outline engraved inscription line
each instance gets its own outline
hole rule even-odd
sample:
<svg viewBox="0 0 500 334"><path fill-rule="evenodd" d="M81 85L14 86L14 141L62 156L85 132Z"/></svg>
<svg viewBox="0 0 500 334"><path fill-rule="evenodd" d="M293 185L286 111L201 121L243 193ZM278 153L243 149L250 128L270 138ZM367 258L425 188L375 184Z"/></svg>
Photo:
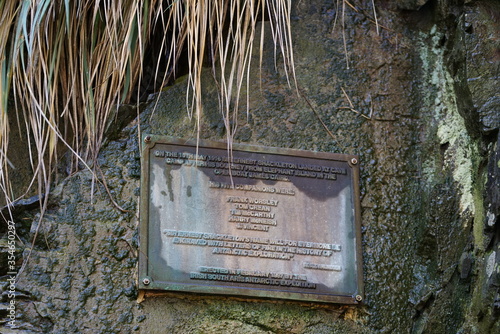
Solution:
<svg viewBox="0 0 500 334"><path fill-rule="evenodd" d="M296 163L279 161L273 161L235 158L230 161L228 157L211 155L197 155L185 152L173 152L162 150L156 150L154 153L155 157L164 158L166 164L171 165L179 165L194 166L213 169L213 173L217 175L241 177L289 182L291 176L332 180L336 180L338 175L347 175L347 169L338 167Z"/></svg>
<svg viewBox="0 0 500 334"><path fill-rule="evenodd" d="M230 282L247 283L254 284L271 285L288 286L295 287L312 289L316 289L316 284L307 282L291 280L284 280L263 278L253 277L247 277L239 275L210 274L190 272L190 279L206 280L210 280Z"/></svg>
<svg viewBox="0 0 500 334"><path fill-rule="evenodd" d="M234 184L234 186L230 184L221 182L217 182L209 181L209 188L231 189L254 192L280 194L294 196L295 194L295 190L290 188L277 188L273 187L261 186L241 184Z"/></svg>
<svg viewBox="0 0 500 334"><path fill-rule="evenodd" d="M199 273L193 272L190 273L190 279L205 280L212 280L232 282L257 284L270 285L275 285L306 288L315 289L317 284L308 282L306 275L286 273L266 272L253 270L235 269L201 266L199 269Z"/></svg>
<svg viewBox="0 0 500 334"><path fill-rule="evenodd" d="M257 237L244 237L212 233L195 232L168 230L162 231L167 237L171 237L174 244L184 244L204 247L205 246L213 247L212 253L217 254L279 259L284 260L291 260L296 255L303 255L328 257L332 256L334 252L340 252L341 248L340 245L325 243L276 239L261 238Z"/></svg>

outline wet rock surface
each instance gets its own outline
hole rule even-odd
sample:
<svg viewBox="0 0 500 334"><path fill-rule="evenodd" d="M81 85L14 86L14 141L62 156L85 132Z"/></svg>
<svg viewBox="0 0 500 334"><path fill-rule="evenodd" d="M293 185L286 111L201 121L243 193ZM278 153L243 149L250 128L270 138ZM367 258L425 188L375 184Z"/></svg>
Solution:
<svg viewBox="0 0 500 334"><path fill-rule="evenodd" d="M18 267L30 257L20 274L17 286L17 332L78 333L490 333L500 332L500 253L498 218L500 214L500 138L498 134L499 26L497 2L405 1L398 5L388 1L376 1L379 35L370 1L356 2L354 7L338 8L335 1L293 1L292 25L294 36L298 90L288 85L279 60L275 69L271 41L266 48L261 79L256 65L251 77L250 109L241 108L234 142L360 155L365 301L361 306L330 305L187 295L150 296L137 304L138 207L140 180L139 132L159 134L189 138L198 136L194 121L186 117L185 95L186 79L166 89L140 116L121 131L113 131L98 160L102 174L95 178L86 170L65 178L55 186L41 223L38 208L26 207L15 213ZM204 76L204 109L199 134L202 139L225 140L226 132L220 116L216 87L208 69ZM1 316L6 314L8 285L3 284ZM12 331L6 321L0 331ZM254 64L258 64L258 53L254 53Z"/></svg>

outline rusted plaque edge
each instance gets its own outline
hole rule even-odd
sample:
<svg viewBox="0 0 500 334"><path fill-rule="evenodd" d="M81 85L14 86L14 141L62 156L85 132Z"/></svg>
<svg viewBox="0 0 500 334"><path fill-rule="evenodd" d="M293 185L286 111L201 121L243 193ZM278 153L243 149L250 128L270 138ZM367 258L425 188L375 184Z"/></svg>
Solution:
<svg viewBox="0 0 500 334"><path fill-rule="evenodd" d="M140 223L139 289L293 300L311 302L358 304L364 299L361 242L361 225L359 183L359 164L357 156L329 153L233 144L232 157L228 155L227 143L204 141L199 142L163 136L143 135L142 152ZM227 163L233 159L231 168Z"/></svg>

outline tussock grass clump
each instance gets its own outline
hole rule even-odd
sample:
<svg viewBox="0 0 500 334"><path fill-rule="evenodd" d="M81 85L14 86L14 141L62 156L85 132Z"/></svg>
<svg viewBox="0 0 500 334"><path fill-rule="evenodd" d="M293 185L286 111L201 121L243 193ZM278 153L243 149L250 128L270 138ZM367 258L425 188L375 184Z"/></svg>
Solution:
<svg viewBox="0 0 500 334"><path fill-rule="evenodd" d="M201 74L203 65L209 60L214 69L221 72L217 74L222 116L226 124L229 144L235 128L232 124L239 106L240 91L248 77L251 53L255 41L259 41L262 49L264 28L257 37L257 28L264 18L271 22L271 32L275 45L281 52L286 71L293 74L293 56L290 29L291 0L127 0L123 1L105 0L67 1L36 0L32 1L0 0L0 48L3 52L0 61L0 188L8 204L23 195L23 191L11 189L7 168L16 168L9 161L9 119L18 118L17 123L26 140L35 177L31 184L37 184L39 194L49 194L52 170L61 153L57 150L62 146L73 153L72 170L83 165L94 171L96 158L103 143L108 120L120 104L127 103L133 95L138 100L137 82L141 80L143 59L152 29L160 27L164 33L163 52L166 58L157 62L168 65L162 80L166 82L175 72L180 56L187 54L189 86L186 96L187 115L199 120L203 107L201 101ZM8 98L13 92L16 103L15 108L8 107Z"/></svg>

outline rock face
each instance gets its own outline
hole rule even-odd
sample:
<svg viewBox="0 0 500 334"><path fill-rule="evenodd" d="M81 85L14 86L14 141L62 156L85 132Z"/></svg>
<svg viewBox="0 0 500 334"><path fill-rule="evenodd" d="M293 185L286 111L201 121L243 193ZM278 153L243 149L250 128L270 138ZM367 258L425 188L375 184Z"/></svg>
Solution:
<svg viewBox="0 0 500 334"><path fill-rule="evenodd" d="M379 34L374 19L371 1L350 2L356 9L329 0L293 1L292 23L298 89L288 87L280 62L274 67L272 44L268 43L260 79L258 55L254 54L255 70L251 75L248 115L242 107L234 141L261 145L360 155L365 300L362 306L325 305L209 296L169 295L150 296L137 304L138 211L140 172L139 123L141 132L191 138L196 137L195 123L185 116L185 79L161 93L158 103L152 102L140 116L107 142L98 161L107 184L95 181L87 170L65 178L55 186L47 211L41 220L38 212L30 206L16 211L14 221L18 237L16 251L17 267L24 263L16 285L16 332L5 319L1 332L96 333L500 333L500 225L500 140L499 133L500 5L495 0L470 2L450 1L375 1ZM226 139L214 82L208 69L204 75L205 100L200 129L201 138L222 140ZM1 315L8 315L9 286L4 275ZM2 274L6 275L7 243L2 242Z"/></svg>

